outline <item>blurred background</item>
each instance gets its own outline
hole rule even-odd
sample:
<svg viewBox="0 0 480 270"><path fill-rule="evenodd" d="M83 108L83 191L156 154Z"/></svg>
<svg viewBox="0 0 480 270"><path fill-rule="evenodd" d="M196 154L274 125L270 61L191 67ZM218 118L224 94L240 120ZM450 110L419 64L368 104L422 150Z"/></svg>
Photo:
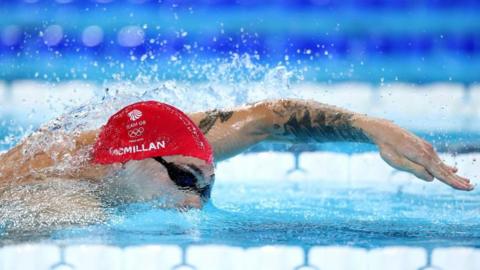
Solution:
<svg viewBox="0 0 480 270"><path fill-rule="evenodd" d="M230 58L235 54L247 54L258 63L271 66L284 65L292 69L301 69L304 79L315 81L356 81L376 83L395 81L418 83L444 81L470 84L478 81L480 76L480 1L476 0L288 0L201 0L197 1L145 0L35 0L13 1L1 0L0 8L0 78L7 82L20 79L57 80L85 79L100 81L116 79L133 79L141 73L153 73L161 79L205 79L201 74L187 71L192 64Z"/></svg>

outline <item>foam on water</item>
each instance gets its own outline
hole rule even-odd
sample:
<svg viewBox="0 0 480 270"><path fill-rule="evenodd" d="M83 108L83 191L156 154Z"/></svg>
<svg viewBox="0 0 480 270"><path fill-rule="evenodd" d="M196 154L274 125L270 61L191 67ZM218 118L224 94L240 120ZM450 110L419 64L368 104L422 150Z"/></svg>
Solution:
<svg viewBox="0 0 480 270"><path fill-rule="evenodd" d="M271 68L254 64L248 55L239 56L235 54L231 60L212 64L194 65L186 65L187 80L191 78L190 73L201 74L207 79L209 83L191 83L187 81L160 81L154 76L139 75L135 81L128 82L124 81L112 82L105 86L104 90L87 99L83 98L80 104L66 98L64 94L51 99L44 100L46 104L39 103L31 104L31 99L35 96L32 91L39 90L34 87L29 87L28 83L17 83L19 88L25 87L27 94L21 99L27 99L22 105L36 108L31 112L33 116L37 115L36 110L48 113L49 109L44 107L52 107L49 112L55 112L61 115L40 126L38 131L31 133L33 126L27 129L14 123L6 124L2 130L7 132L0 143L11 147L23 137L29 136L22 148L25 157L30 157L46 151L51 152L51 158L58 161L55 167L48 169L60 172L74 169L87 160L90 149L85 149L75 156L64 155L61 159L58 149L74 149L75 141L72 135L91 130L99 129L108 119L112 115L123 107L132 103L144 100L155 100L171 104L187 112L235 106L264 99L296 96L289 88L290 80L294 77L293 73L282 66ZM21 94L23 89L16 89L14 95ZM47 92L48 85L42 85L44 92Z"/></svg>
<svg viewBox="0 0 480 270"><path fill-rule="evenodd" d="M187 80L167 81L161 81L154 76L139 75L136 80L132 81L109 82L105 84L103 95L97 95L82 105L64 108L65 114L46 126L60 128L70 131L98 128L115 112L127 105L140 100L155 100L171 104L187 112L198 111L236 106L264 99L283 98L296 96L295 92L290 90L290 83L291 79L298 80L299 76L281 66L272 68L254 64L248 55L239 56L235 54L230 61L194 66L188 65L188 72L202 73L207 82L192 82Z"/></svg>
<svg viewBox="0 0 480 270"><path fill-rule="evenodd" d="M106 81L101 84L79 81L42 83L35 81L23 81L15 82L7 88L0 84L0 93L7 106L0 106L0 112L6 119L11 118L9 122L1 121L2 131L6 133L1 136L0 146L4 145L10 147L21 138L35 130L39 123L50 122L42 126L48 128L62 129L69 132L97 128L104 124L108 117L121 108L133 102L144 100L155 100L171 104L187 112L229 107L257 101L261 99L295 97L296 93L289 88L292 81L298 81L302 79L301 71L292 71L281 65L273 67L258 64L247 54L241 55L233 54L230 59L219 59L204 63L176 61L171 67L182 71L183 76L174 81L167 81L158 73L156 64L143 64L134 80L126 81L123 77L131 77L121 73L114 76L112 80Z"/></svg>
<svg viewBox="0 0 480 270"><path fill-rule="evenodd" d="M5 137L4 143L11 145L21 137L28 136L24 141L21 149L24 159L47 152L56 164L41 171L32 171L32 175L61 175L73 171L87 160L91 149L87 147L74 156L62 153L63 149L75 149L74 135L86 131L100 128L110 116L123 107L134 102L145 100L155 100L171 104L187 112L239 105L260 99L284 97L289 96L289 81L294 74L281 66L271 68L253 64L248 55L234 55L230 61L199 65L188 66L186 72L188 80L189 73L200 73L207 78L208 84L192 84L187 81L167 81L160 82L153 76L139 76L134 82L109 82L102 94L96 94L88 98L82 97L82 104L74 102L76 90L68 99L66 94L44 100L46 104L34 103L31 98L41 91L48 93L48 85L43 85L43 89L36 89L28 82L16 83L13 103L19 103L20 96L24 94L24 106L33 107L40 106L30 112L34 117L37 110L57 112L62 114L40 126L38 130L29 135L29 130L20 129ZM70 181L66 179L47 179L36 184L18 185L16 178L11 180L1 187L0 222L6 233L21 231L28 232L42 232L69 224L80 225L101 223L112 213L103 213L104 209L93 197L107 192L99 185L86 181Z"/></svg>

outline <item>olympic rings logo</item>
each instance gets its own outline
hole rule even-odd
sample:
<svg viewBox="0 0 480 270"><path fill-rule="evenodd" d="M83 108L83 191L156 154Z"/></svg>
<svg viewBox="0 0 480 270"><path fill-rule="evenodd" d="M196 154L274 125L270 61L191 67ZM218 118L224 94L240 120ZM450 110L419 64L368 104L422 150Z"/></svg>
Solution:
<svg viewBox="0 0 480 270"><path fill-rule="evenodd" d="M142 127L138 127L140 128L136 128L128 131L128 136L134 138L132 137L137 137L142 135L144 131L144 128Z"/></svg>

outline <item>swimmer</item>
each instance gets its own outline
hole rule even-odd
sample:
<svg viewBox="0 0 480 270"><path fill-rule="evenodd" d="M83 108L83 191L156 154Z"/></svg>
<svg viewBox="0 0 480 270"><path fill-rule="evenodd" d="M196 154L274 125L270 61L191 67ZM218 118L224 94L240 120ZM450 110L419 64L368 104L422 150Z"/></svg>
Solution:
<svg viewBox="0 0 480 270"><path fill-rule="evenodd" d="M0 191L0 197L7 198L7 189L50 181L102 183L109 185L98 185L104 195L111 192L123 201L143 201L164 196L165 207L184 208L201 208L208 199L214 180L213 161L222 161L243 152L255 144L266 141L292 143L353 142L374 144L378 147L381 157L391 166L399 170L408 172L425 181L430 182L436 179L456 189L468 191L474 188L470 181L456 174L457 169L447 165L442 161L429 143L389 121L351 112L347 110L313 101L290 99L282 99L260 102L235 108L191 113L187 115L168 105L152 101L138 103L128 106L112 117L102 129L70 134L52 129L41 129L28 137L0 157L0 182L4 189ZM101 205L102 199L93 194L84 194L88 198L80 205ZM37 144L37 151L30 151ZM23 196L35 196L29 193Z"/></svg>

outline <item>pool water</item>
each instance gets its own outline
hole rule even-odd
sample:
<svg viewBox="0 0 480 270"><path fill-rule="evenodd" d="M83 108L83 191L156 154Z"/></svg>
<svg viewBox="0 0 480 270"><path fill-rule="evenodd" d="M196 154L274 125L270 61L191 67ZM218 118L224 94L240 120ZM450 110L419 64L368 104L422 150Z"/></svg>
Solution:
<svg viewBox="0 0 480 270"><path fill-rule="evenodd" d="M147 269L172 269L176 266L182 269L296 269L302 265L308 269L420 269L426 266L442 267L432 269L477 269L480 240L480 195L478 190L471 192L461 192L446 188L437 183L410 182L407 187L386 179L375 179L376 185L361 183L355 184L332 180L325 181L294 180L287 178L264 181L254 181L246 179L242 182L226 180L216 183L210 204L202 210L192 210L185 212L157 209L154 202L126 205L113 209L111 218L104 224L47 231L26 232L1 235L0 269L56 269L54 265L75 269L137 269L141 264ZM36 267L24 262L18 263L18 254L30 257ZM450 263L449 256L457 256L456 263Z"/></svg>
<svg viewBox="0 0 480 270"><path fill-rule="evenodd" d="M7 233L1 234L0 269L139 269L203 269L411 269L478 269L480 236L479 191L463 192L453 190L438 183L424 183L412 178L400 180L383 177L368 180L359 175L347 181L339 173L339 179L302 179L301 171L280 179L261 180L245 178L239 181L237 172L234 180L224 179L230 166L251 168L251 163L241 159L266 160L263 154L252 154L225 164L220 164L218 169L220 176L213 191L211 203L203 209L184 212L157 209L155 202L126 205L113 209L111 218L104 224L60 229ZM285 168L281 160L286 157L276 157L280 166L262 165L271 169ZM301 161L302 167L311 172L312 166ZM369 158L364 158L362 164L368 164ZM382 166L375 166L370 171L375 171ZM340 158L331 156L332 162Z"/></svg>
<svg viewBox="0 0 480 270"><path fill-rule="evenodd" d="M305 246L330 245L343 245L373 248L381 246L400 245L428 247L433 246L465 246L474 247L480 245L479 211L480 199L479 192L432 191L426 188L417 194L404 193L399 190L383 190L374 187L353 189L345 186L329 184L294 181L247 182L217 183L211 203L203 211L193 210L186 212L168 211L155 208L154 203L134 204L116 209L115 216L105 225L57 231L47 241L68 241L84 243L100 243L124 246L132 245L161 244L187 245L194 244L217 244L233 246L286 245Z"/></svg>

